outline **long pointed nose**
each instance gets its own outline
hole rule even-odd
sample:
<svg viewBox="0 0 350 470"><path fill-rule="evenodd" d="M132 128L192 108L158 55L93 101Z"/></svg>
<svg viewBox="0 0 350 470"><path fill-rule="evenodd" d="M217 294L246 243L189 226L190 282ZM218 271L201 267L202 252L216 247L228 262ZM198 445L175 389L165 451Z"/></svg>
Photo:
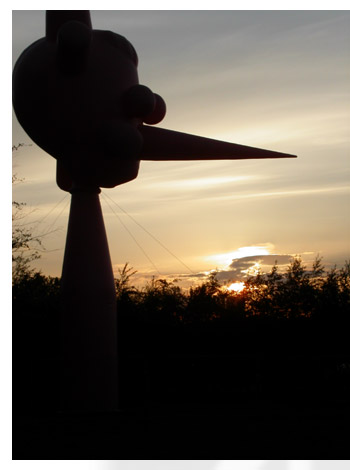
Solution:
<svg viewBox="0 0 350 470"><path fill-rule="evenodd" d="M156 127L140 125L139 129L144 141L143 148L140 156L140 160L166 161L205 160L221 160L280 158L296 158L295 155L288 154L226 142Z"/></svg>
<svg viewBox="0 0 350 470"><path fill-rule="evenodd" d="M91 19L89 10L46 10L46 38L50 41L56 41L58 31L62 25L69 21L75 20L80 22L84 24L92 30L92 26Z"/></svg>

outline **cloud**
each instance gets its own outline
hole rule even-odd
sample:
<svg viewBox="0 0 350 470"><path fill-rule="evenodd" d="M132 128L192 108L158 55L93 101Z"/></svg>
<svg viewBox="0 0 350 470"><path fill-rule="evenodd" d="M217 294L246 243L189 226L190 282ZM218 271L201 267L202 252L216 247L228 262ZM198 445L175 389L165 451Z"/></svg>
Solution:
<svg viewBox="0 0 350 470"><path fill-rule="evenodd" d="M232 262L230 266L229 266L231 270L241 270L245 269L251 265L258 263L265 265L273 265L277 263L281 265L289 264L292 255L256 255L254 256L248 256L243 258L235 259Z"/></svg>
<svg viewBox="0 0 350 470"><path fill-rule="evenodd" d="M273 255L260 255L248 256L232 260L232 262L227 270L220 270L217 275L218 280L222 282L234 281L238 281L256 272L258 268L263 272L269 271L276 262L278 266L288 266L292 258L291 255Z"/></svg>
<svg viewBox="0 0 350 470"><path fill-rule="evenodd" d="M287 190L278 190L254 193L253 192L244 194L245 193L238 193L226 195L217 195L202 197L201 202L205 200L220 201L220 202L227 201L232 202L236 200L241 200L258 199L260 200L264 198L277 199L284 197L301 197L326 194L332 195L335 194L346 194L350 192L350 186L336 186L334 187L327 187L295 189Z"/></svg>
<svg viewBox="0 0 350 470"><path fill-rule="evenodd" d="M276 262L278 267L283 271L293 258L293 255L280 255L276 254L268 255L258 254L260 255L249 256L233 259L231 263L227 269L218 269L216 277L222 283L241 281L248 276L254 274L259 267L262 272L269 272ZM173 280L175 276L181 284L179 285L185 288L205 281L210 272L215 271L214 267L212 271L207 271L190 274L181 274L169 276L167 275L161 277Z"/></svg>

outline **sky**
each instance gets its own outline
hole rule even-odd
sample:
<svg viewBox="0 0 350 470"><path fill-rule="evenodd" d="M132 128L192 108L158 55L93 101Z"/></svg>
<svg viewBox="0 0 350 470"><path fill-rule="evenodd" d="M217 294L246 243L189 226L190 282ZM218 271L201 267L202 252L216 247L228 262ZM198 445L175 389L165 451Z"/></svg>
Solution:
<svg viewBox="0 0 350 470"><path fill-rule="evenodd" d="M185 287L204 278L212 269L217 269L219 278L224 284L241 279L260 268L267 272L275 262L283 269L294 255L300 255L308 266L319 253L326 267L343 265L350 257L350 12L338 10L243 11L239 10L164 10L131 11L91 10L93 28L114 31L124 36L134 45L139 57L139 81L163 97L167 105L167 117L157 126L198 135L297 155L298 159L177 162L143 162L136 180L112 189L102 189L101 199L114 273L127 262L138 272L134 279L141 284L153 276L179 280L179 285ZM13 153L13 172L25 180L13 187L13 199L27 203L27 222L36 234L46 234L42 239L45 250L34 266L46 275L60 276L64 251L70 196L59 189L55 181L56 161L35 145L21 128L13 114L13 145L28 143ZM13 65L25 47L45 34L45 12L40 10L15 10L13 14Z"/></svg>

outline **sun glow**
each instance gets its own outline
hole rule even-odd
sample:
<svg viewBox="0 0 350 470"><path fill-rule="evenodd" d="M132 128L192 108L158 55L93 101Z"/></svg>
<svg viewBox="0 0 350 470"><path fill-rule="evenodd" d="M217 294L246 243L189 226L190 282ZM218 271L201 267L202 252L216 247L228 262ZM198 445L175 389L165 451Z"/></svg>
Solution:
<svg viewBox="0 0 350 470"><path fill-rule="evenodd" d="M226 267L230 265L234 259L240 259L245 257L254 256L268 255L272 248L272 244L267 244L259 246L251 246L241 247L234 251L230 252L212 255L206 257L207 261L214 262L217 267L222 268Z"/></svg>
<svg viewBox="0 0 350 470"><path fill-rule="evenodd" d="M244 282L234 282L228 286L224 286L223 289L224 291L229 292L234 292L238 293L242 292L245 288L245 286Z"/></svg>

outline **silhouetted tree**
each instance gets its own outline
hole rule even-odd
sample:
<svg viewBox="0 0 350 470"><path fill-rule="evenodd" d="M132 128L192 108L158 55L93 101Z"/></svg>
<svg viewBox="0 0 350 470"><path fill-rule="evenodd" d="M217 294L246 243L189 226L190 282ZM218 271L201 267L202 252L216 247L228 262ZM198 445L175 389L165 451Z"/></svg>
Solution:
<svg viewBox="0 0 350 470"><path fill-rule="evenodd" d="M341 314L344 319L344 312L350 307L349 268L348 261L340 271L334 268L326 274L321 258L317 255L311 270L307 270L300 257L293 258L285 273L280 274L276 263L269 274L260 273L256 276L251 276L246 282L247 290L246 315L256 315L283 319L308 318L320 318L331 320L332 316Z"/></svg>
<svg viewBox="0 0 350 470"><path fill-rule="evenodd" d="M117 302L118 319L121 321L126 318L128 321L133 320L136 315L138 315L139 306L141 295L140 291L131 283L132 276L133 276L138 272L129 266L128 262L126 262L122 269L118 268L119 276L115 279L115 283Z"/></svg>
<svg viewBox="0 0 350 470"><path fill-rule="evenodd" d="M283 303L282 299L283 293L283 276L278 271L277 263L275 263L270 273L263 275L260 270L256 276L250 276L246 282L247 295L246 308L247 315L258 316L269 316L279 318L284 315L281 310Z"/></svg>
<svg viewBox="0 0 350 470"><path fill-rule="evenodd" d="M13 309L14 317L34 317L32 316L40 317L51 314L59 309L60 287L60 279L56 277L45 276L38 272L33 273L31 272L22 275L16 279L13 285L12 292Z"/></svg>
<svg viewBox="0 0 350 470"><path fill-rule="evenodd" d="M115 283L117 299L121 299L122 297L127 296L135 292L136 290L135 286L131 286L130 283L131 277L137 273L137 270L134 271L132 267L128 267L128 262L126 262L122 269L118 268L119 276L118 278L115 278Z"/></svg>
<svg viewBox="0 0 350 470"><path fill-rule="evenodd" d="M186 299L180 287L176 284L176 280L172 281L168 281L165 279L153 279L144 287L142 295L142 309L148 320L163 323L177 323L183 320L185 305L186 307Z"/></svg>
<svg viewBox="0 0 350 470"><path fill-rule="evenodd" d="M346 260L344 267L339 270L334 266L327 274L320 288L318 311L317 310L316 319L331 321L333 320L337 321L339 320L350 321L350 262Z"/></svg>
<svg viewBox="0 0 350 470"><path fill-rule="evenodd" d="M220 317L225 308L226 294L222 291L220 283L217 278L217 271L213 271L208 275L208 279L198 286L194 287L191 287L188 298L186 317L187 322L196 322L211 321Z"/></svg>

